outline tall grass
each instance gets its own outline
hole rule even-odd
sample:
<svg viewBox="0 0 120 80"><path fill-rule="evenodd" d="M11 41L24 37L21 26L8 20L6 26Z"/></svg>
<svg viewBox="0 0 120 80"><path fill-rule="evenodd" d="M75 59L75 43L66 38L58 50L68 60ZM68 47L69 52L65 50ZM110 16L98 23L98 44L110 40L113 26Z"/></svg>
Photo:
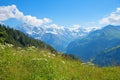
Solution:
<svg viewBox="0 0 120 80"><path fill-rule="evenodd" d="M120 80L120 67L107 67L99 68L93 65L90 65L82 63L79 61L75 60L71 60L63 58L61 54L58 55L52 54L51 53L49 50L41 50L37 48L34 47L34 46L23 49L19 47L18 48L14 48L14 46L9 44L4 45L0 44L0 80Z"/></svg>

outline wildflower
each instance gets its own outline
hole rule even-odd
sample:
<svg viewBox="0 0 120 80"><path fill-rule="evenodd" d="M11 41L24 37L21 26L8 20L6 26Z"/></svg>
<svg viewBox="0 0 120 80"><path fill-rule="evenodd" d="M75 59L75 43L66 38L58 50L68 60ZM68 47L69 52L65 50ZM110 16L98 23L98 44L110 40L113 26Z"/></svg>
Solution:
<svg viewBox="0 0 120 80"><path fill-rule="evenodd" d="M48 59L44 58L45 61L48 61L46 60Z"/></svg>
<svg viewBox="0 0 120 80"><path fill-rule="evenodd" d="M25 52L25 50L21 50L21 52Z"/></svg>
<svg viewBox="0 0 120 80"><path fill-rule="evenodd" d="M65 61L62 61L63 64L65 64Z"/></svg>
<svg viewBox="0 0 120 80"><path fill-rule="evenodd" d="M34 58L31 60L36 60L37 61L42 60L47 61L47 59L45 58Z"/></svg>
<svg viewBox="0 0 120 80"><path fill-rule="evenodd" d="M26 49L29 51L36 49L35 48L35 46L31 46Z"/></svg>
<svg viewBox="0 0 120 80"><path fill-rule="evenodd" d="M50 58L49 54L48 57L49 58Z"/></svg>
<svg viewBox="0 0 120 80"><path fill-rule="evenodd" d="M81 65L86 65L86 63L81 63Z"/></svg>
<svg viewBox="0 0 120 80"><path fill-rule="evenodd" d="M5 49L5 45L0 45L1 50L2 49Z"/></svg>
<svg viewBox="0 0 120 80"><path fill-rule="evenodd" d="M55 56L55 54L50 54L53 56Z"/></svg>
<svg viewBox="0 0 120 80"><path fill-rule="evenodd" d="M23 48L19 47L17 47L18 50L19 48L19 50Z"/></svg>
<svg viewBox="0 0 120 80"><path fill-rule="evenodd" d="M50 55L52 53L49 52L48 54Z"/></svg>
<svg viewBox="0 0 120 80"><path fill-rule="evenodd" d="M16 54L17 53L13 53L14 57Z"/></svg>
<svg viewBox="0 0 120 80"><path fill-rule="evenodd" d="M13 44L6 44L8 43L4 44L8 47L13 47Z"/></svg>
<svg viewBox="0 0 120 80"><path fill-rule="evenodd" d="M48 56L44 54L43 54L44 57Z"/></svg>
<svg viewBox="0 0 120 80"><path fill-rule="evenodd" d="M87 62L85 63L81 63L81 65L93 66L95 65L91 62Z"/></svg>
<svg viewBox="0 0 120 80"><path fill-rule="evenodd" d="M41 53L45 53L45 51L41 51Z"/></svg>
<svg viewBox="0 0 120 80"><path fill-rule="evenodd" d="M32 49L35 49L35 46L31 46Z"/></svg>
<svg viewBox="0 0 120 80"><path fill-rule="evenodd" d="M89 66L93 66L95 65L91 62L87 62L87 63Z"/></svg>

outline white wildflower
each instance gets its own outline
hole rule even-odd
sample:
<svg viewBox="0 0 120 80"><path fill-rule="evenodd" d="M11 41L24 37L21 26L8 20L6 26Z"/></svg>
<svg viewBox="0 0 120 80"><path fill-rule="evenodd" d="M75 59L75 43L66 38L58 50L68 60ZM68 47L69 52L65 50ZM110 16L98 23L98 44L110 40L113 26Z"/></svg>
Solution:
<svg viewBox="0 0 120 80"><path fill-rule="evenodd" d="M85 63L81 63L81 65L88 65Z"/></svg>
<svg viewBox="0 0 120 80"><path fill-rule="evenodd" d="M35 46L31 46L32 49L35 49Z"/></svg>
<svg viewBox="0 0 120 80"><path fill-rule="evenodd" d="M91 62L87 62L85 63L81 63L81 65L92 66L93 66L95 65Z"/></svg>
<svg viewBox="0 0 120 80"><path fill-rule="evenodd" d="M41 53L45 53L45 51L41 51Z"/></svg>
<svg viewBox="0 0 120 80"><path fill-rule="evenodd" d="M47 59L45 58L33 58L32 60L38 61L42 60L47 61Z"/></svg>
<svg viewBox="0 0 120 80"><path fill-rule="evenodd" d="M17 49L21 50L22 48L21 47L17 47Z"/></svg>
<svg viewBox="0 0 120 80"><path fill-rule="evenodd" d="M48 59L44 58L45 61L48 61L46 60Z"/></svg>
<svg viewBox="0 0 120 80"><path fill-rule="evenodd" d="M63 64L65 64L65 61L62 61Z"/></svg>
<svg viewBox="0 0 120 80"><path fill-rule="evenodd" d="M25 52L25 50L21 50L21 52Z"/></svg>
<svg viewBox="0 0 120 80"><path fill-rule="evenodd" d="M49 58L50 58L49 54L48 57Z"/></svg>
<svg viewBox="0 0 120 80"><path fill-rule="evenodd" d="M44 54L43 54L44 57L48 56Z"/></svg>
<svg viewBox="0 0 120 80"><path fill-rule="evenodd" d="M91 62L87 62L87 63L89 66L93 66L95 65Z"/></svg>
<svg viewBox="0 0 120 80"><path fill-rule="evenodd" d="M17 53L13 53L14 57L16 54Z"/></svg>
<svg viewBox="0 0 120 80"><path fill-rule="evenodd" d="M51 55L50 51L49 53L46 54Z"/></svg>
<svg viewBox="0 0 120 80"><path fill-rule="evenodd" d="M36 49L35 48L35 46L31 46L26 49L29 51Z"/></svg>
<svg viewBox="0 0 120 80"><path fill-rule="evenodd" d="M1 50L2 49L5 49L5 45L0 45Z"/></svg>
<svg viewBox="0 0 120 80"><path fill-rule="evenodd" d="M51 54L51 55L55 57L55 54Z"/></svg>
<svg viewBox="0 0 120 80"><path fill-rule="evenodd" d="M13 44L6 44L8 43L4 44L8 47L13 47Z"/></svg>

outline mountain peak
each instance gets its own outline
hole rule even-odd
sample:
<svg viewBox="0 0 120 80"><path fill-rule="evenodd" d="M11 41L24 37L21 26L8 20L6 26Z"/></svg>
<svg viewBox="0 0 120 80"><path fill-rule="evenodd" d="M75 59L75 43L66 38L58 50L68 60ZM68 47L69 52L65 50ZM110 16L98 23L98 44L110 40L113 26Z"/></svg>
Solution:
<svg viewBox="0 0 120 80"><path fill-rule="evenodd" d="M98 54L102 51L107 48L112 48L110 47L115 46L119 44L120 44L120 26L117 26L109 25L99 30L93 31L87 35L88 36L81 38L83 39L77 39L70 43L67 48L67 53L75 54L77 56L81 59L84 59L82 60L86 61L92 58Z"/></svg>
<svg viewBox="0 0 120 80"><path fill-rule="evenodd" d="M65 49L70 42L77 38L87 35L89 32L85 29L81 27L76 25L77 26L71 27L67 27L59 26L55 24L46 25L37 27L35 26L29 25L25 23L20 25L19 26L18 24L17 29L31 36L32 37L43 41L50 45L52 45L56 50L64 52L65 50Z"/></svg>

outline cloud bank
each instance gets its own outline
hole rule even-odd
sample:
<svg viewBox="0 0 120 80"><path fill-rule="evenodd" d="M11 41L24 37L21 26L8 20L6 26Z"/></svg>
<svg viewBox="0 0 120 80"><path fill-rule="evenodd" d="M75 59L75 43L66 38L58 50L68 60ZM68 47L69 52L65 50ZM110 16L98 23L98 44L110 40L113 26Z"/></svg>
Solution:
<svg viewBox="0 0 120 80"><path fill-rule="evenodd" d="M113 12L108 16L100 20L100 24L105 24L108 25L106 24L116 25L120 25L120 8L117 8L115 12Z"/></svg>
<svg viewBox="0 0 120 80"><path fill-rule="evenodd" d="M16 6L17 5L9 5L7 6L0 6L0 24L3 24L3 22L11 18L12 18L22 21L24 23L31 25L33 28L33 26L36 27L40 27L41 25L45 27L50 27L52 28L63 29L63 31L65 26L59 26L56 24L50 23L52 24L46 24L52 22L52 20L48 18L38 19L37 17L29 15L24 15L24 13L20 11L19 10ZM80 28L82 27L86 29L87 29L88 33L89 32L94 29L97 30L95 29L99 29L106 25L110 24L113 25L120 25L120 8L117 8L116 11L113 12L107 16L99 20L101 21L97 22L99 21L92 22L88 22L81 26L79 25L71 25L73 26L68 28L71 30L76 30L76 31Z"/></svg>
<svg viewBox="0 0 120 80"><path fill-rule="evenodd" d="M24 15L23 12L19 11L16 6L17 5L11 5L9 6L0 6L0 21L4 21L10 19L10 18L14 18L28 24L35 26L39 26L43 24L45 24L50 22L52 21L48 18L38 19L34 16L28 15Z"/></svg>

